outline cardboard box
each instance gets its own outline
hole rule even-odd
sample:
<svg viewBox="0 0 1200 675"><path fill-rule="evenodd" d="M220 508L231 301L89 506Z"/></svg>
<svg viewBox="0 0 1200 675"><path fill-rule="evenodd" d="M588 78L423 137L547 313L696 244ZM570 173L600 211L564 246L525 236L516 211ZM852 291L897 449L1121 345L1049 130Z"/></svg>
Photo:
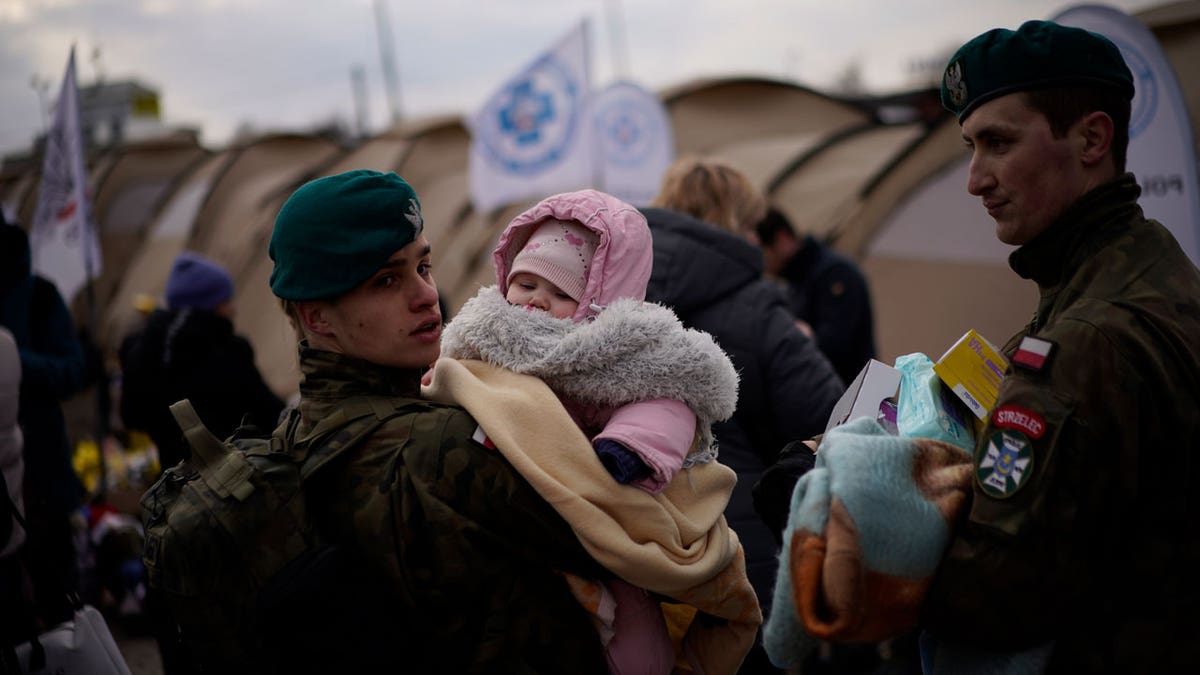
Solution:
<svg viewBox="0 0 1200 675"><path fill-rule="evenodd" d="M833 409L825 431L860 417L879 418L881 405L888 398L894 403L898 392L901 380L901 372L879 361L871 359L846 390Z"/></svg>
<svg viewBox="0 0 1200 675"><path fill-rule="evenodd" d="M1006 360L992 344L972 329L956 342L934 365L934 370L949 389L955 393L979 420L985 420L996 401L1001 383L1008 365Z"/></svg>

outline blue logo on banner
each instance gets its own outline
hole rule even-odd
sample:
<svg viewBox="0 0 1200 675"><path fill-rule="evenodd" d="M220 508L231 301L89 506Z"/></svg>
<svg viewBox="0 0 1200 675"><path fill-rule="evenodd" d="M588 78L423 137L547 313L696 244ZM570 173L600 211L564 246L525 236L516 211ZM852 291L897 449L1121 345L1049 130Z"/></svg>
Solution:
<svg viewBox="0 0 1200 675"><path fill-rule="evenodd" d="M487 157L508 172L521 175L540 173L558 163L576 139L579 120L581 95L579 84L563 64L551 56L546 56L533 65L526 74L492 99L482 116L478 133Z"/></svg>
<svg viewBox="0 0 1200 675"><path fill-rule="evenodd" d="M1129 128L1129 138L1133 139L1146 129L1154 118L1157 108L1159 96L1157 81L1148 60L1138 51L1129 44L1110 37L1120 50L1134 78L1135 96L1132 105Z"/></svg>
<svg viewBox="0 0 1200 675"><path fill-rule="evenodd" d="M642 100L625 96L617 96L608 100L596 113L597 126L604 145L604 151L607 161L619 166L635 167L641 164L652 149L657 139L665 132L653 111L648 110Z"/></svg>

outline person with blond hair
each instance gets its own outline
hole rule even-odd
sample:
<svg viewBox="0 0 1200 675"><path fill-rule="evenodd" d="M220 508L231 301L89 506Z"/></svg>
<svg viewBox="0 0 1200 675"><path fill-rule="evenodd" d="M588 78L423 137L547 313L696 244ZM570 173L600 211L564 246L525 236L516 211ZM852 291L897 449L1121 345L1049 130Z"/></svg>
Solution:
<svg viewBox="0 0 1200 675"><path fill-rule="evenodd" d="M820 434L845 386L814 341L800 331L781 291L763 276L763 257L753 237L754 228L767 212L766 197L746 176L732 166L713 160L684 158L669 166L653 206L643 209L653 236L654 261L645 299L671 307L685 326L711 334L733 363L740 376L739 397L733 417L712 427L722 461L740 477L724 514L745 548L748 575L765 613L769 609L780 537L755 514L751 490L767 467L773 464L786 443ZM764 672L771 667L758 645L744 662L742 672Z"/></svg>
<svg viewBox="0 0 1200 675"><path fill-rule="evenodd" d="M676 161L666 171L654 205L684 212L758 244L755 226L767 215L768 205L765 196L741 171L720 161L687 157Z"/></svg>

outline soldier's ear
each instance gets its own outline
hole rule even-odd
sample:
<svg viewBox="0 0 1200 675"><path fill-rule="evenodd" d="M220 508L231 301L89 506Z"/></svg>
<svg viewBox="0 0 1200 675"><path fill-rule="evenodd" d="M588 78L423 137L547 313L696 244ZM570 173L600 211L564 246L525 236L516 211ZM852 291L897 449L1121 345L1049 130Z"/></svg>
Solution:
<svg viewBox="0 0 1200 675"><path fill-rule="evenodd" d="M294 304L297 316L305 333L326 337L334 337L333 327L329 320L330 304L319 301L301 301Z"/></svg>
<svg viewBox="0 0 1200 675"><path fill-rule="evenodd" d="M1110 156L1114 130L1114 123L1107 113L1094 111L1085 115L1076 125L1080 161L1086 166L1091 167L1099 164Z"/></svg>

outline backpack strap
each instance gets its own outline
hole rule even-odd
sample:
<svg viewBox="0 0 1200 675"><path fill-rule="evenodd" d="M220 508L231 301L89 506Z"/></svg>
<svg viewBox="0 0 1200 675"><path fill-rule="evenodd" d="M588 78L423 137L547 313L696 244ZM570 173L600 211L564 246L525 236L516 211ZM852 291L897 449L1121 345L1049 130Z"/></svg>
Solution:
<svg viewBox="0 0 1200 675"><path fill-rule="evenodd" d="M189 400L184 399L173 404L169 408L183 432L184 437L191 449L193 459L205 483L221 496L233 496L241 502L255 490L249 479L254 470L241 453L234 453L202 423Z"/></svg>
<svg viewBox="0 0 1200 675"><path fill-rule="evenodd" d="M193 462L201 467L217 465L226 453L223 443L204 426L189 399L183 399L169 406L170 411L181 429L185 439L192 450Z"/></svg>

